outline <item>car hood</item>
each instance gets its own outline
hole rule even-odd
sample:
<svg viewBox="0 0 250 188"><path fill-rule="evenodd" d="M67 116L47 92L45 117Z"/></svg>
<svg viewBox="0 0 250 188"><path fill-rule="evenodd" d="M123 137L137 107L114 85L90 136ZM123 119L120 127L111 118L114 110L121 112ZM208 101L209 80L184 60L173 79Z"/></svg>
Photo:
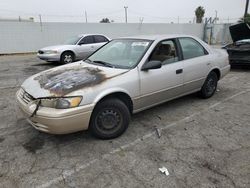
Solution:
<svg viewBox="0 0 250 188"><path fill-rule="evenodd" d="M76 45L53 45L55 46L50 46L40 49L40 50L44 51L51 50L55 50L68 49L73 47Z"/></svg>
<svg viewBox="0 0 250 188"><path fill-rule="evenodd" d="M71 64L62 66L47 70L32 76L26 80L24 82L21 87L34 98L59 97L64 96L68 96L72 94L72 92L97 85L101 84L103 82L123 74L130 70L125 69L121 69L92 65L82 61L76 62Z"/></svg>
<svg viewBox="0 0 250 188"><path fill-rule="evenodd" d="M246 23L242 23L234 25L233 25L229 27L230 32L233 42L234 42L246 39L250 39L250 25Z"/></svg>

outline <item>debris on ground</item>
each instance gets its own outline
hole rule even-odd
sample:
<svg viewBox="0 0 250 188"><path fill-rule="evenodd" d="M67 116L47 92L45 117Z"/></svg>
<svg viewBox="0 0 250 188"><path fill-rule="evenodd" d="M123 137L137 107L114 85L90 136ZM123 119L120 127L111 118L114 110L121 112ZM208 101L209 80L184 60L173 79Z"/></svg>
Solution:
<svg viewBox="0 0 250 188"><path fill-rule="evenodd" d="M165 173L166 176L170 175L169 174L168 169L165 167L161 167L163 168L159 168L159 171L163 173Z"/></svg>
<svg viewBox="0 0 250 188"><path fill-rule="evenodd" d="M154 127L157 135L159 139L161 136L161 132L159 128L155 127Z"/></svg>

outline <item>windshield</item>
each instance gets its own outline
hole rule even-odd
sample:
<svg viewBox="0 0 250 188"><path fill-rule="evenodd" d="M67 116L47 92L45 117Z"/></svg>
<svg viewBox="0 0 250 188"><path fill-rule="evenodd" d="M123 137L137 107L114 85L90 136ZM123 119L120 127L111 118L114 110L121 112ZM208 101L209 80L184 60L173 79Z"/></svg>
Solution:
<svg viewBox="0 0 250 188"><path fill-rule="evenodd" d="M74 45L82 38L78 36L74 36L70 38L63 42L65 43L62 44L70 45Z"/></svg>
<svg viewBox="0 0 250 188"><path fill-rule="evenodd" d="M150 45L152 41L148 40L130 39L116 39L118 40L113 40L99 50L88 58L87 60L88 60L93 63L100 64L103 66L106 66L120 68L130 69L134 67L138 64L142 57L143 56Z"/></svg>

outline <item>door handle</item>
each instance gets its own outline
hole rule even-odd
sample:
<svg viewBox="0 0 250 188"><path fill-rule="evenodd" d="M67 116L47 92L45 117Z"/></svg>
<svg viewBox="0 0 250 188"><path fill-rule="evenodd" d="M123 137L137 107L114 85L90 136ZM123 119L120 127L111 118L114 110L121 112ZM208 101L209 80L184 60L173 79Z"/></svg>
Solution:
<svg viewBox="0 0 250 188"><path fill-rule="evenodd" d="M180 74L183 73L183 69L178 69L177 71L176 69L176 74Z"/></svg>

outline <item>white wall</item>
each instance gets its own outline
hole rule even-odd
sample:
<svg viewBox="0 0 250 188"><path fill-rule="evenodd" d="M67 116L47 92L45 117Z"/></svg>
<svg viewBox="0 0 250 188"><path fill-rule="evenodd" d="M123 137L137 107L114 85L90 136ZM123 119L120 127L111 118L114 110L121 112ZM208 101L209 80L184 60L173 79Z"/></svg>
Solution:
<svg viewBox="0 0 250 188"><path fill-rule="evenodd" d="M203 35L203 24L138 24L134 23L132 24L112 23L108 24L100 23L43 23L41 28L40 23L18 22L0 22L0 54L9 53L36 52L40 48L45 46L59 44L69 37L82 33L97 33L104 34L111 38L114 38L124 36L128 36L148 34L188 34L196 36L202 39Z"/></svg>

